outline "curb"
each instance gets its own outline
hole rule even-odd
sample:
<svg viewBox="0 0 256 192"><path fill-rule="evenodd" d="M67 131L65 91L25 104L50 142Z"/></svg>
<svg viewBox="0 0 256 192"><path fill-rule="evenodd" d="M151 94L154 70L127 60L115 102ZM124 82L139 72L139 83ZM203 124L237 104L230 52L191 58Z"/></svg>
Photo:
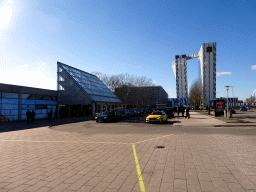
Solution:
<svg viewBox="0 0 256 192"><path fill-rule="evenodd" d="M252 127L256 127L256 125L214 125L214 127L249 127L247 126Z"/></svg>

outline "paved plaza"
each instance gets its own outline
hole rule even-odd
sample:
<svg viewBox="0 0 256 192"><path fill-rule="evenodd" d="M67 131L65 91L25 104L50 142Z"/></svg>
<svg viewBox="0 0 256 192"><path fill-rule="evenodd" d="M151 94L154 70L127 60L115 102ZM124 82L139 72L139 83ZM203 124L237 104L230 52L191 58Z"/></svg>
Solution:
<svg viewBox="0 0 256 192"><path fill-rule="evenodd" d="M234 192L251 191L256 191L256 126L225 127L226 122L207 115L191 112L191 118L187 119L180 117L170 120L165 124L154 124L123 122L111 123L97 123L92 120L53 126L37 122L31 128L21 123L14 124L10 126L24 126L23 130L6 131L6 125L1 127L0 137L0 192L5 191L34 191L38 192L49 191L64 191L69 192L73 191L86 192L149 192L218 191L223 192L230 191Z"/></svg>

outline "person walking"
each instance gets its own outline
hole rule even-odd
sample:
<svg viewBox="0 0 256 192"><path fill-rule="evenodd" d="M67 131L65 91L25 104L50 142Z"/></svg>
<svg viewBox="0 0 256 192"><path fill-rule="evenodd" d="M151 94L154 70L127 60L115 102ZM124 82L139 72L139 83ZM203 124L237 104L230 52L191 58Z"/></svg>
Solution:
<svg viewBox="0 0 256 192"><path fill-rule="evenodd" d="M184 117L184 107L181 108L182 117Z"/></svg>
<svg viewBox="0 0 256 192"><path fill-rule="evenodd" d="M188 118L189 120L190 116L189 111L189 107L187 107L186 110L186 118Z"/></svg>
<svg viewBox="0 0 256 192"><path fill-rule="evenodd" d="M27 119L27 124L29 124L30 123L31 113L28 109L26 113Z"/></svg>
<svg viewBox="0 0 256 192"><path fill-rule="evenodd" d="M180 110L178 106L177 109L177 116L179 117Z"/></svg>
<svg viewBox="0 0 256 192"><path fill-rule="evenodd" d="M31 123L34 124L35 113L34 110L32 110L31 115Z"/></svg>
<svg viewBox="0 0 256 192"><path fill-rule="evenodd" d="M50 110L50 112L48 114L48 122L52 122L52 110Z"/></svg>

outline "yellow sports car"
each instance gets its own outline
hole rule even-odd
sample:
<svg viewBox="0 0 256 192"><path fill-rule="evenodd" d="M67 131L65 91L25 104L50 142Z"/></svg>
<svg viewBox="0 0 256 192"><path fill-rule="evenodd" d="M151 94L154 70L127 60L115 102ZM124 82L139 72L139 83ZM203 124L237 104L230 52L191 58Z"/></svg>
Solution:
<svg viewBox="0 0 256 192"><path fill-rule="evenodd" d="M150 114L152 115L147 116L146 121L148 123L152 123L161 122L159 123L163 122L167 122L168 121L168 117L165 113L164 111L154 111Z"/></svg>

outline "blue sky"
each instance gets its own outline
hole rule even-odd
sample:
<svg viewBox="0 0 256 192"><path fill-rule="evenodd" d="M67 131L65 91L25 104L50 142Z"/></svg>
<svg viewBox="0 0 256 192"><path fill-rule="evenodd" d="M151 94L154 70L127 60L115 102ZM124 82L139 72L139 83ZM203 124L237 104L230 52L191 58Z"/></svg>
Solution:
<svg viewBox="0 0 256 192"><path fill-rule="evenodd" d="M69 1L61 0L28 0L24 1L14 0L5 0L0 2L0 82L4 83L56 90L56 81L57 61L64 63L88 72L99 72L112 75L126 73L137 76L145 76L152 79L156 84L162 86L168 93L169 97L176 97L175 84L175 78L171 65L175 55L198 53L202 43L217 42L217 72L221 75L217 77L217 97L226 96L225 85L233 86L234 96L244 100L256 91L256 0L232 0L228 1L218 0L191 1L183 0L170 1L164 0L129 0L125 1L119 0L106 0L102 1L94 0ZM188 60L188 83L189 87L198 76L198 59ZM231 90L228 95L233 95Z"/></svg>

